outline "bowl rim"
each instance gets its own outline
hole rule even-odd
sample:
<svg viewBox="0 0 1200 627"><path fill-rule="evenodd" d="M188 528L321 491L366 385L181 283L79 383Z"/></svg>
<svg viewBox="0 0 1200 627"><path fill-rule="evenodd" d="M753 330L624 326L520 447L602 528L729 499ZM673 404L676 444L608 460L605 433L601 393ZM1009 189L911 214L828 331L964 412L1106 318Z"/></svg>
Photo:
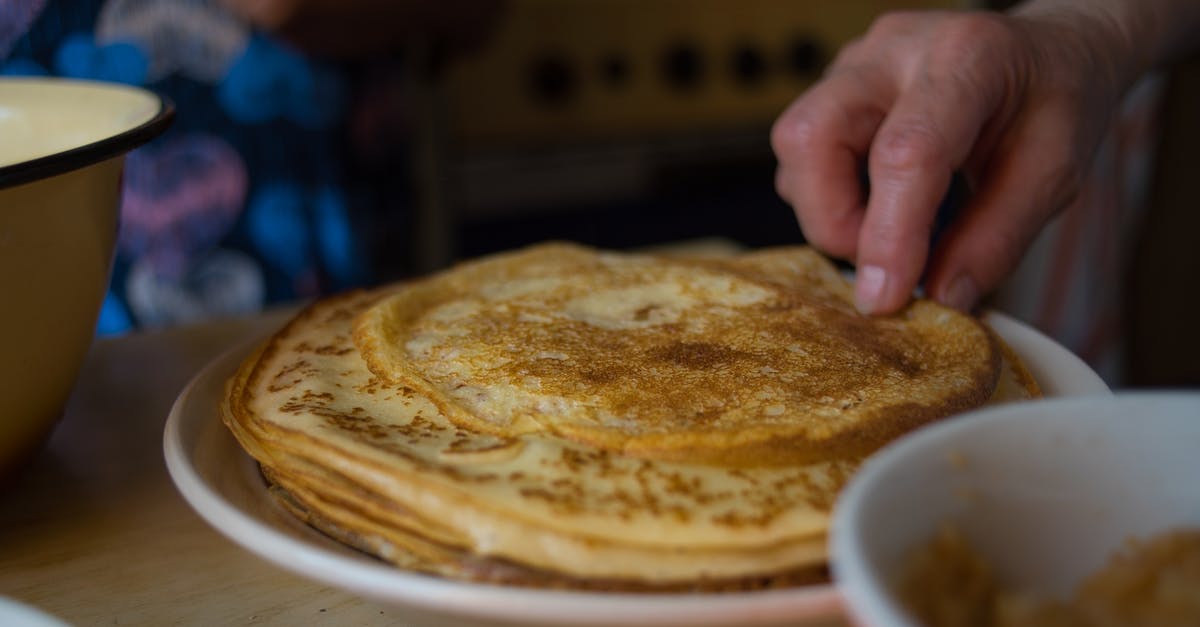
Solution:
<svg viewBox="0 0 1200 627"><path fill-rule="evenodd" d="M0 167L0 189L12 187L76 170L92 165L129 151L155 138L169 126L175 115L175 106L170 99L152 90L128 84L54 77L5 77L4 82L21 82L107 88L138 91L158 101L159 107L155 114L141 124L93 142L51 154Z"/></svg>

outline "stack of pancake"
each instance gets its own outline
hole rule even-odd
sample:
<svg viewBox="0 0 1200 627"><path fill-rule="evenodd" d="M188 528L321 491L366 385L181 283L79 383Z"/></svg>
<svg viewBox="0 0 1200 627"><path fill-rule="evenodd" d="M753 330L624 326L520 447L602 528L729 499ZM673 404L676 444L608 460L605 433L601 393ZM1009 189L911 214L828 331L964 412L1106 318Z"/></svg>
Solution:
<svg viewBox="0 0 1200 627"><path fill-rule="evenodd" d="M222 419L260 466L280 504L326 534L404 568L453 578L521 585L620 590L724 590L800 584L821 577L830 512L838 490L863 457L892 439L925 423L992 401L1036 396L1037 386L1013 355L981 321L927 301L915 301L897 317L867 318L854 311L851 286L827 260L805 247L770 249L721 259L687 259L603 252L566 244L547 244L467 263L418 282L334 297L309 307L246 360L228 386Z"/></svg>

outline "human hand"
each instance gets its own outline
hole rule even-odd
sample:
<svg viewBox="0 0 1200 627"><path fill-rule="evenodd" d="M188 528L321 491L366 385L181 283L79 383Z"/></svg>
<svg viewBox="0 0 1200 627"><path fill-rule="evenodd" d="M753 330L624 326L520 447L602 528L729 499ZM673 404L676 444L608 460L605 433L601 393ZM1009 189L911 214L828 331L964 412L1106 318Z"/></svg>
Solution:
<svg viewBox="0 0 1200 627"><path fill-rule="evenodd" d="M775 185L782 197L793 205L806 239L829 254L857 264L856 300L863 313L892 313L906 303L924 273L926 295L958 309L970 309L1013 270L1040 229L1075 196L1124 89L1135 76L1136 56L1120 25L1100 15L1031 12L1008 15L979 12L921 12L883 15L862 38L843 49L820 82L799 97L776 122L770 138L779 162ZM973 194L930 253L930 234L937 209L955 172L962 172ZM869 194L860 184L863 166L869 177Z"/></svg>

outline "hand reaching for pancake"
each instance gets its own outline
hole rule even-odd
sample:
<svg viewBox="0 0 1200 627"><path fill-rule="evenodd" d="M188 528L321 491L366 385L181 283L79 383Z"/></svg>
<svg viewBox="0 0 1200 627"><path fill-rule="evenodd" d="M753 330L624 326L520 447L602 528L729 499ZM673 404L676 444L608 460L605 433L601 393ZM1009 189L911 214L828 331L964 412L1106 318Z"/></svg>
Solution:
<svg viewBox="0 0 1200 627"><path fill-rule="evenodd" d="M923 275L927 294L945 304L967 310L1011 272L1040 229L1075 196L1122 93L1142 73L1175 53L1200 23L1200 4L1181 0L1042 0L1027 3L1008 15L979 12L933 12L884 15L861 39L842 50L823 80L796 100L774 125L772 143L779 160L776 188L794 207L807 239L830 254L854 261L858 268L856 299L860 311L890 314L905 304ZM964 174L974 194L932 252L929 237L936 210L956 171ZM870 179L869 193L860 186L862 166Z"/></svg>

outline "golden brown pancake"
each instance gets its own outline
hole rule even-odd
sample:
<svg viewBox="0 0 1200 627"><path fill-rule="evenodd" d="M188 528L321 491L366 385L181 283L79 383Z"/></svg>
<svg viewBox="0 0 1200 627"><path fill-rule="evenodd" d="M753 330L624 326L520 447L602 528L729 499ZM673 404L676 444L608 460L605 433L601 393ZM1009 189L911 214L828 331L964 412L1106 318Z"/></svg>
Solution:
<svg viewBox="0 0 1200 627"><path fill-rule="evenodd" d="M352 320L379 297L360 292L314 305L269 341L265 347L245 363L230 384L222 415L234 434L274 479L301 485L331 501L351 502L401 533L415 533L477 554L579 579L624 580L663 584L701 579L726 580L777 573L822 563L828 514L837 491L854 464L837 460L792 467L740 469L634 459L540 433L505 439L465 429L446 420L432 403L410 389L384 382L370 372L354 350L350 336ZM344 510L322 511L325 518L337 520Z"/></svg>
<svg viewBox="0 0 1200 627"><path fill-rule="evenodd" d="M543 429L478 429L469 420L454 420L428 389L364 357L379 349L380 337L405 337L394 329L379 337L370 329L380 315L395 312L396 299L485 292L481 284L519 308L515 294L543 294L526 282L535 272L557 272L553 257L567 264L596 264L595 256L607 256L575 247L546 247L502 257L497 268L485 261L439 277L435 291L422 284L359 292L315 303L250 356L229 384L221 416L246 450L259 462L281 504L323 532L404 568L460 579L536 586L623 590L735 590L808 582L824 563L830 509L843 483L861 460L858 446L831 446L823 456L816 442L837 442L847 431L845 416L831 417L839 427L822 441L816 412L792 418L805 426L798 432L778 431L791 423L761 418L761 413L738 413L736 405L759 397L746 395L711 372L671 379L677 385L713 385L730 394L728 408L717 408L723 431L705 432L693 414L679 418L679 431L697 445L632 448L625 439L618 448L601 436L592 437L592 422L572 419L556 422L547 410L530 423ZM843 309L850 287L805 250L770 251L746 256L743 266L715 261L661 262L668 267L643 269L638 276L689 286L679 291L704 296L693 301L720 308L713 290L703 291L724 280L729 295L725 313L695 315L672 299L660 306L679 310L653 316L676 316L677 339L695 337L702 318L712 331L734 328L719 317L743 315L756 318L745 325L777 340L784 324L834 319L835 339L821 339L813 322L788 338L798 349L858 343L872 348L852 353L876 384L871 390L892 389L881 383L889 360L877 356L881 350L925 360L920 367L898 369L935 390L910 389L911 403L924 409L911 413L898 393L865 395L854 414L869 424L863 448L876 446L875 438L931 418L924 411L948 407L945 380L961 376L932 373L935 364L956 373L973 371L940 361L943 354L957 355L981 368L995 358L1002 366L989 369L977 405L996 393L1026 398L1034 393L1019 363L1005 359L1003 348L976 321L919 303L890 327L844 321L854 314ZM657 405L630 400L635 409L652 411L647 429L627 428L644 443L646 433L676 433L670 416L657 410L679 401L687 411L701 404L669 391L666 380L645 384L645 394L659 395ZM753 464L745 451L772 452L766 433L752 422L743 425L754 437L740 440L734 425L758 415L785 443L799 432L811 450L802 455L777 454ZM735 365L719 372L751 377L743 383L757 394L778 390L772 401L790 402L795 398L773 373ZM595 283L587 293L568 288L562 303L603 292L606 286L636 293L626 271L607 279L585 273L570 276ZM513 361L564 347L549 333L549 345L523 344ZM893 408L900 427L885 422L863 406L878 401ZM748 339L714 333L710 344L748 350ZM570 368L546 375L548 388L562 392L572 376ZM851 389L855 369L816 389ZM492 331L510 338L513 318L498 316ZM962 330L972 339L948 342L938 325ZM986 356L968 358L955 346L971 345ZM414 307L420 316L438 318L437 306ZM601 422L595 433L610 433L621 423ZM923 339L911 345L894 336L910 333ZM779 304L784 312L774 319L767 302ZM617 328L622 331L662 327L661 324ZM541 261L509 264L527 254ZM923 344L941 342L952 346L922 349ZM654 258L628 257L636 266ZM485 323L468 316L471 330ZM597 325L567 325L585 332ZM471 411L485 412L486 405L474 404Z"/></svg>
<svg viewBox="0 0 1200 627"><path fill-rule="evenodd" d="M355 341L372 371L382 379L418 390L456 425L507 437L546 431L616 453L656 459L750 465L787 464L867 453L921 424L984 403L995 387L1001 359L995 341L978 320L928 301L916 301L897 317L869 318L856 312L849 284L822 255L803 247L773 249L722 259L695 260L600 252L566 244L549 244L470 263L406 287L365 312L356 326Z"/></svg>

